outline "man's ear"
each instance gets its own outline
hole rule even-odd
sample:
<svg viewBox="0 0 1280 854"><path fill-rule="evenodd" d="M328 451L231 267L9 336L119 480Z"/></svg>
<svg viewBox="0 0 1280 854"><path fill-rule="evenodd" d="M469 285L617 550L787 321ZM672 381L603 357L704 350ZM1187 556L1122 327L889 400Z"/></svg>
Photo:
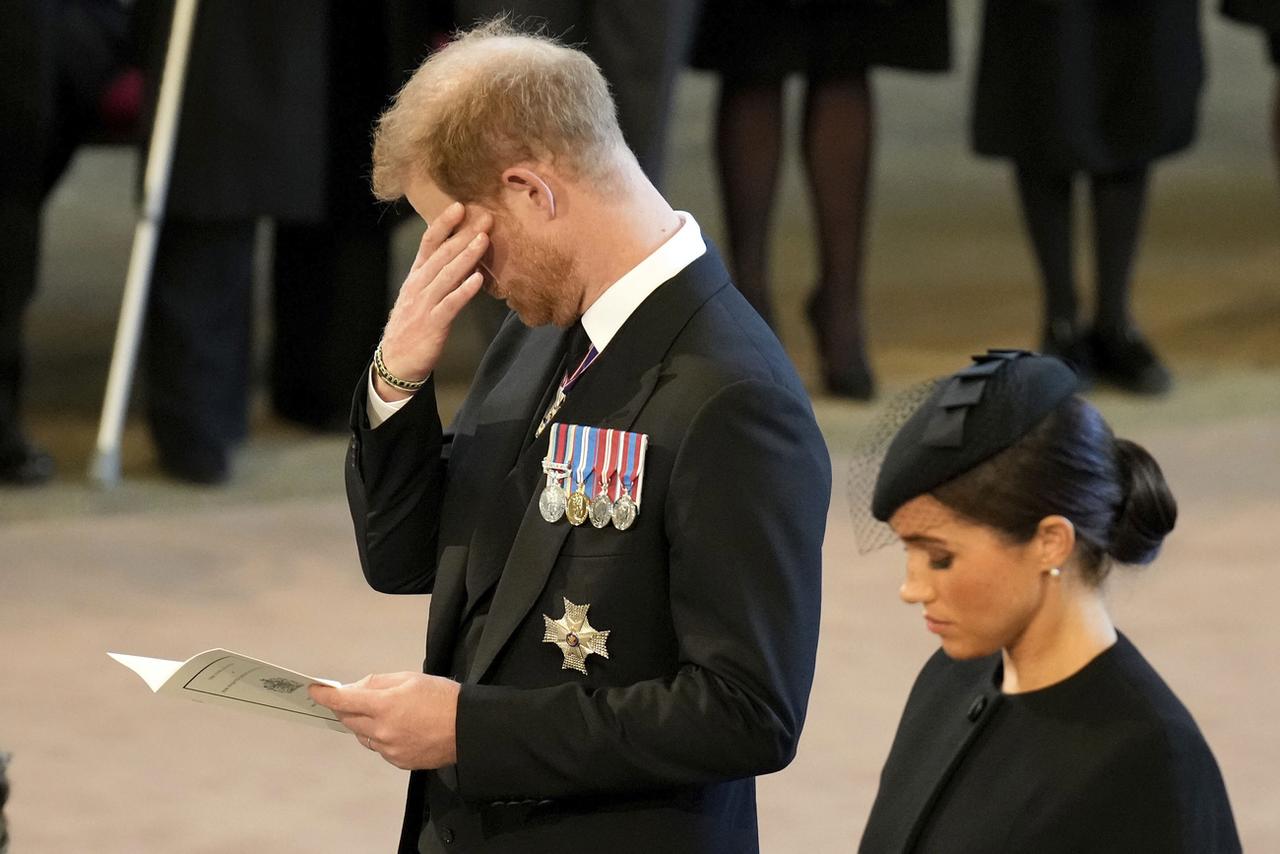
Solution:
<svg viewBox="0 0 1280 854"><path fill-rule="evenodd" d="M509 198L509 207L520 204L527 205L527 212L534 212L549 219L554 219L556 215L556 198L550 182L533 170L522 166L508 168L502 174L502 185Z"/></svg>
<svg viewBox="0 0 1280 854"><path fill-rule="evenodd" d="M1051 515L1041 520L1034 535L1038 551L1038 557L1045 567L1060 567L1067 563L1074 551L1076 541L1074 525L1069 519L1060 515Z"/></svg>

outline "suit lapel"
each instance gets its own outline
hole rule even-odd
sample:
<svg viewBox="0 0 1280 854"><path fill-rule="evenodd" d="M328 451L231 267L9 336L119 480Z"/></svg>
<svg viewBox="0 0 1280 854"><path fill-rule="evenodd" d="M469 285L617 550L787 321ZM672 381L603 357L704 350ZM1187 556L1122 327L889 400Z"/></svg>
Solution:
<svg viewBox="0 0 1280 854"><path fill-rule="evenodd" d="M671 345L697 309L730 280L716 252L708 246L708 252L660 288L639 306L569 395L556 421L630 429L662 375L664 358ZM534 489L526 500L525 512L498 582L467 682L480 682L517 628L541 595L571 526L565 519L552 525L542 519L537 505L538 490ZM542 448L536 441L528 452L537 454Z"/></svg>
<svg viewBox="0 0 1280 854"><path fill-rule="evenodd" d="M531 445L527 444L538 420L548 404L554 387L571 356L565 348L572 332L563 331L555 347L522 347L511 370L504 375L485 398L478 417L477 436L484 439L475 450L483 458L461 469L480 473L477 482L489 486L480 490L462 489L474 503L471 545L465 570L466 612L461 615L462 620L498 578L506 559L506 547L512 536L513 517L518 519L528 501L528 493L536 484L524 482Z"/></svg>

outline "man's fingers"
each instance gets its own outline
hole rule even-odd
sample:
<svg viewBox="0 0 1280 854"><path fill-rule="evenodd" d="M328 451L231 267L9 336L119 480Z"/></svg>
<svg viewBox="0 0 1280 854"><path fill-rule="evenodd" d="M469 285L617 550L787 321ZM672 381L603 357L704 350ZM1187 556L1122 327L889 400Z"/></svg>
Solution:
<svg viewBox="0 0 1280 854"><path fill-rule="evenodd" d="M477 233L458 254L446 263L423 290L422 294L427 310L431 310L465 281L476 269L489 246L488 234Z"/></svg>
<svg viewBox="0 0 1280 854"><path fill-rule="evenodd" d="M465 218L465 208L460 202L455 202L450 205L433 221L429 224L422 237L411 270L415 270L428 260L436 249L444 243Z"/></svg>
<svg viewBox="0 0 1280 854"><path fill-rule="evenodd" d="M476 271L463 281L461 285L446 295L433 311L436 319L446 326L450 325L461 311L481 289L483 282L483 274Z"/></svg>
<svg viewBox="0 0 1280 854"><path fill-rule="evenodd" d="M424 300L428 311L448 292L452 290L479 262L487 250L489 238L486 233L464 228L439 247L427 262L411 274L403 288L415 301Z"/></svg>
<svg viewBox="0 0 1280 854"><path fill-rule="evenodd" d="M373 674L360 681L366 684L362 687L374 689L385 689L397 687L407 681L421 677L420 673L407 671L382 674Z"/></svg>
<svg viewBox="0 0 1280 854"><path fill-rule="evenodd" d="M377 691L350 685L339 688L313 683L308 688L308 693L314 701L339 714L360 715L369 715L375 712Z"/></svg>

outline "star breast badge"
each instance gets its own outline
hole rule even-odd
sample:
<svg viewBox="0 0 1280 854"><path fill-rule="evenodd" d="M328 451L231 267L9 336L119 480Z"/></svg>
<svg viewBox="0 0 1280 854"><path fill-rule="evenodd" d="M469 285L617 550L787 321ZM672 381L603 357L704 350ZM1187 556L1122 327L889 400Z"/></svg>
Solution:
<svg viewBox="0 0 1280 854"><path fill-rule="evenodd" d="M556 644L563 653L562 669L573 669L585 675L587 671L585 662L588 655L595 654L608 659L607 642L609 631L598 631L591 626L586 617L591 604L577 605L564 598L565 614L561 619L555 620L544 614L545 632L542 642Z"/></svg>

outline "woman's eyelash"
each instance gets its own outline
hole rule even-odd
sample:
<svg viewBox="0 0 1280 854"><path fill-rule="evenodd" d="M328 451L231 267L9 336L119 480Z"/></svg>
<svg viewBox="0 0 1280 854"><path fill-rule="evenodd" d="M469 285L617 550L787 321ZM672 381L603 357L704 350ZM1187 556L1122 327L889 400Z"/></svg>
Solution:
<svg viewBox="0 0 1280 854"><path fill-rule="evenodd" d="M930 557L930 567L933 569L940 570L949 569L952 564L952 556L946 555L947 556L935 557Z"/></svg>

